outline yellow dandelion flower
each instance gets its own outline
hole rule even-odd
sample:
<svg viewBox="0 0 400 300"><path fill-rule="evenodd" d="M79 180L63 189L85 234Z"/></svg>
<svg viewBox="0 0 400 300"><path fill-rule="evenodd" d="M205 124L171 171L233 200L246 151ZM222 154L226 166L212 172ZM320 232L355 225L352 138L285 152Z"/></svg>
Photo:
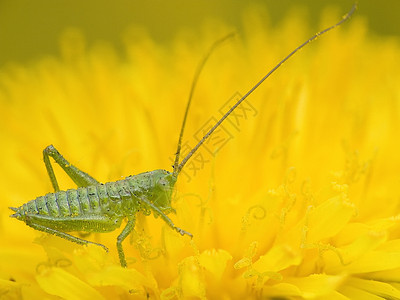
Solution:
<svg viewBox="0 0 400 300"><path fill-rule="evenodd" d="M121 268L114 244L121 230L81 237L110 247L109 253L94 245L81 246L51 235L42 234L9 217L8 206L17 206L52 190L42 160L41 151L51 143L72 163L102 182L114 181L126 176L161 168L170 170L193 73L199 60L211 43L228 32L224 26L206 32L195 48L179 38L172 48L160 47L143 34L133 33L125 38L127 59L123 61L107 46L86 49L83 37L76 31L69 31L63 38L61 59L47 58L29 67L8 67L0 72L1 156L0 296L9 299L115 299L146 298L177 299L181 298L222 299L400 299L400 232L398 131L399 125L399 43L393 40L374 40L368 37L365 25L357 18L313 44L283 67L249 99L199 151L185 167L179 178L173 199L176 212L171 217L177 225L193 234L193 239L180 236L159 219L138 214L135 231L123 242L129 268ZM309 36L304 20L290 18L281 29L261 28L255 13L242 36L218 49L208 63L197 87L187 125L183 149L187 152L210 125L274 63ZM55 167L61 190L74 187L69 178Z"/></svg>

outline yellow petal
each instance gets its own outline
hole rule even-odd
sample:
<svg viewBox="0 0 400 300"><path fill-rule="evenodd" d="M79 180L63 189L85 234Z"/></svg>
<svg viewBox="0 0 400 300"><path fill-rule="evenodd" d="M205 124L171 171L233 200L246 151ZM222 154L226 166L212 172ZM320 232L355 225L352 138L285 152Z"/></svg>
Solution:
<svg viewBox="0 0 400 300"><path fill-rule="evenodd" d="M306 299L314 299L319 298L323 299L323 297L328 296L335 292L345 279L345 276L334 276L319 274L315 274L307 277L301 278L285 278L285 281L295 286L299 289L300 296Z"/></svg>
<svg viewBox="0 0 400 300"><path fill-rule="evenodd" d="M355 212L355 207L340 195L329 199L313 209L309 212L307 223L308 230L306 243L316 243L323 239L334 236L336 234L346 225Z"/></svg>
<svg viewBox="0 0 400 300"><path fill-rule="evenodd" d="M210 250L206 250L200 254L199 258L200 265L204 267L205 269L213 274L217 280L221 279L221 277L226 267L227 261L232 259L232 257L227 251L219 249L218 250L214 249Z"/></svg>
<svg viewBox="0 0 400 300"><path fill-rule="evenodd" d="M392 285L388 283L370 280L368 280L357 278L351 278L347 283L347 285L371 294L371 295L375 295L385 299L400 299L400 290L397 289Z"/></svg>
<svg viewBox="0 0 400 300"><path fill-rule="evenodd" d="M184 297L197 297L203 299L205 298L206 293L203 276L200 265L195 257L186 257L183 261L179 266L179 290L180 294Z"/></svg>
<svg viewBox="0 0 400 300"><path fill-rule="evenodd" d="M92 273L87 275L87 278L90 284L97 286L119 286L124 288L130 290L144 291L144 287L151 288L155 288L152 282L135 269L128 269L113 265L105 268L99 272Z"/></svg>
<svg viewBox="0 0 400 300"><path fill-rule="evenodd" d="M277 272L282 270L291 266L300 264L302 257L299 252L295 250L288 246L282 245L276 245L271 249L264 255L260 256L260 258L253 264L253 268L257 270L257 271L261 273L266 272Z"/></svg>
<svg viewBox="0 0 400 300"><path fill-rule="evenodd" d="M82 299L105 299L99 292L87 283L78 278L70 273L62 269L55 267L52 267L42 270L36 277L37 282L43 290L52 295L58 296L65 299L77 300Z"/></svg>

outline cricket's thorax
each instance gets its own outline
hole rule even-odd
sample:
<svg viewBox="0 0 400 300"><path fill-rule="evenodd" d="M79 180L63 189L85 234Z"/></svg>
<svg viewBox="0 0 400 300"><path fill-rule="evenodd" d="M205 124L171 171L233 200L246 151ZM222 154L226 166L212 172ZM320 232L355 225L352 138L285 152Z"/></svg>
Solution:
<svg viewBox="0 0 400 300"><path fill-rule="evenodd" d="M16 212L12 216L28 224L33 221L38 224L67 231L78 231L82 230L100 232L111 231L119 227L124 217L131 216L141 211L147 215L151 213L151 208L144 202L148 201L157 207L164 213L168 213L172 210L171 205L171 196L176 179L168 172L164 170L157 170L127 177L125 179L103 184L95 185L51 193L39 197L24 204L16 209Z"/></svg>

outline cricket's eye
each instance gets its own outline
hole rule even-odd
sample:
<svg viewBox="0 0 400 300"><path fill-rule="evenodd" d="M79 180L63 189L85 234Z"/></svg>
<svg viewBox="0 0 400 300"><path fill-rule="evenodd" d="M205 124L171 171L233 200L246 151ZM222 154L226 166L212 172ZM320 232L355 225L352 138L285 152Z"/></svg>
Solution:
<svg viewBox="0 0 400 300"><path fill-rule="evenodd" d="M167 186L168 182L164 179L160 179L158 183L164 187Z"/></svg>

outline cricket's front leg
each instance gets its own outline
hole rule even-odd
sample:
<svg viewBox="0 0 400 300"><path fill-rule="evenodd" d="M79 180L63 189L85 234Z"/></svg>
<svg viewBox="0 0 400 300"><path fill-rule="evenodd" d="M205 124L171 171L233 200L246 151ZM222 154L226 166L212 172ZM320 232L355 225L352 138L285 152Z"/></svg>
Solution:
<svg viewBox="0 0 400 300"><path fill-rule="evenodd" d="M55 192L60 191L59 186L53 169L50 161L49 157L52 157L56 163L60 165L61 167L67 174L77 185L79 187L85 187L91 185L96 185L100 183L88 174L82 171L68 162L58 151L53 145L48 145L43 151L43 159L49 176Z"/></svg>
<svg viewBox="0 0 400 300"><path fill-rule="evenodd" d="M166 215L157 207L152 203L145 198L143 196L141 199L142 203L143 201L147 205L165 221L171 228L175 230L183 236L185 234L193 238L193 235L189 232L182 229L174 225L173 221Z"/></svg>

